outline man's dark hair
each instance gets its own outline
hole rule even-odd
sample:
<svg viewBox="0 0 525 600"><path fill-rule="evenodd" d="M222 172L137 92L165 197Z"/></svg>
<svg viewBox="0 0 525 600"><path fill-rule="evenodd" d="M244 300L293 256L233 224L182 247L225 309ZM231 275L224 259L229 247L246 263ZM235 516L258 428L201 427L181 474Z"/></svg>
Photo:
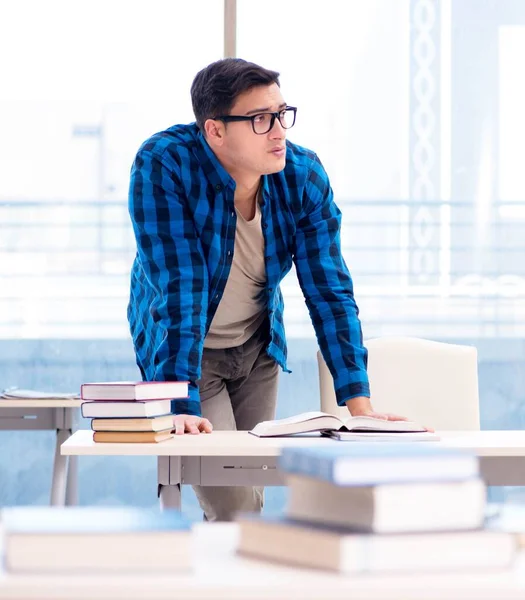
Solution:
<svg viewBox="0 0 525 600"><path fill-rule="evenodd" d="M279 73L262 67L258 65L239 58L225 58L209 65L203 69L195 76L191 88L191 94L193 109L198 127L204 132L204 124L207 119L222 115L228 115L238 96L256 86L269 85L275 83L279 85Z"/></svg>

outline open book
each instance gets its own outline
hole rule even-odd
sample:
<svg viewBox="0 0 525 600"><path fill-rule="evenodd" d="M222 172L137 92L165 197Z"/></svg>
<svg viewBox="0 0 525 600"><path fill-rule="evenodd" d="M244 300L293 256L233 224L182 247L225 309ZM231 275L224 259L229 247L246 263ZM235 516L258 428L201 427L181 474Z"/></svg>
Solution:
<svg viewBox="0 0 525 600"><path fill-rule="evenodd" d="M22 389L13 387L4 390L0 392L0 398L14 400L31 400L35 399L42 400L65 399L80 399L80 395L77 393L68 393L48 392L30 389Z"/></svg>
<svg viewBox="0 0 525 600"><path fill-rule="evenodd" d="M270 421L263 421L255 426L250 433L259 437L283 436L315 432L342 440L357 441L364 440L401 441L405 439L412 441L419 440L438 440L439 437L426 431L424 427L417 423L410 421L388 421L365 416L350 416L344 420L334 415L321 412L307 412L288 418Z"/></svg>

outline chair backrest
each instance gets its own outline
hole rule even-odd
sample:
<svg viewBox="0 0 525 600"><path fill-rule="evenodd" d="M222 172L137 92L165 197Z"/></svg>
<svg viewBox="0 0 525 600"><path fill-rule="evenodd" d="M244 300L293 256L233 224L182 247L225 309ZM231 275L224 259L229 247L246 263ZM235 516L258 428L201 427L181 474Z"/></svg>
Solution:
<svg viewBox="0 0 525 600"><path fill-rule="evenodd" d="M368 350L368 371L371 389L371 399L374 410L399 414L437 430L480 430L477 355L476 347L445 343L410 337L384 337L370 340L364 343ZM320 352L317 352L322 411L341 416L348 416L347 407L337 407L332 376Z"/></svg>

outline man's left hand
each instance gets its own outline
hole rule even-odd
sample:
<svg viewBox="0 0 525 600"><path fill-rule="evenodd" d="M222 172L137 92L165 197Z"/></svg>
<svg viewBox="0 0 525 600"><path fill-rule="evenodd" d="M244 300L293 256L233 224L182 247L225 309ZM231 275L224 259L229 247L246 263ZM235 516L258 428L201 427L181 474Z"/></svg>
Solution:
<svg viewBox="0 0 525 600"><path fill-rule="evenodd" d="M379 413L374 410L368 397L357 397L347 401L346 404L349 411L352 416L365 416L388 421L408 421L407 417L397 415L390 413ZM434 432L434 429L427 427L424 429L430 432Z"/></svg>

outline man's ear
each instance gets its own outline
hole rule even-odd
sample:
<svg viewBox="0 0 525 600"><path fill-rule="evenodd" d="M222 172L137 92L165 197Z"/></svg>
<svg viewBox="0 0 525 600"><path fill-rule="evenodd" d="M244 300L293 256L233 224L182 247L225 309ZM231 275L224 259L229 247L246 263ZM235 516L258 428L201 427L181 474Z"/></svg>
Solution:
<svg viewBox="0 0 525 600"><path fill-rule="evenodd" d="M223 122L217 120L211 119L207 119L204 124L204 129L207 141L211 144L217 146L222 146L224 141L225 127Z"/></svg>

